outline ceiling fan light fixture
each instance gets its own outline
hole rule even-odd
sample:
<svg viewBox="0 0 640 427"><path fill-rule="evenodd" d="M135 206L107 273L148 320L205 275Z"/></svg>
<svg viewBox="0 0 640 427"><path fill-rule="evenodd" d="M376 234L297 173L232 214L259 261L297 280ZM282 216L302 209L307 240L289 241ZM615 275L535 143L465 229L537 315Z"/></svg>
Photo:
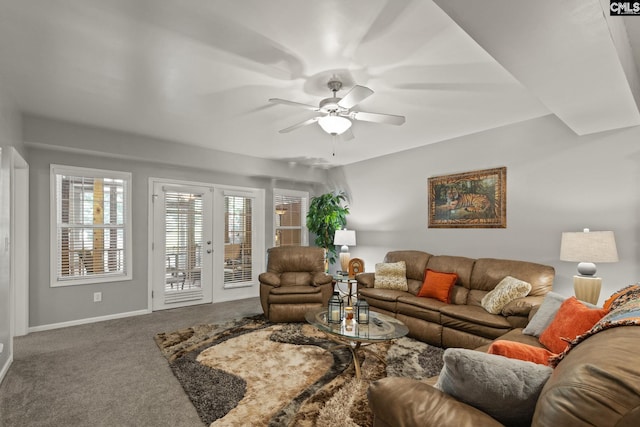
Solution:
<svg viewBox="0 0 640 427"><path fill-rule="evenodd" d="M322 129L327 133L334 135L339 135L345 132L351 127L352 123L349 119L340 116L334 115L327 115L317 120Z"/></svg>

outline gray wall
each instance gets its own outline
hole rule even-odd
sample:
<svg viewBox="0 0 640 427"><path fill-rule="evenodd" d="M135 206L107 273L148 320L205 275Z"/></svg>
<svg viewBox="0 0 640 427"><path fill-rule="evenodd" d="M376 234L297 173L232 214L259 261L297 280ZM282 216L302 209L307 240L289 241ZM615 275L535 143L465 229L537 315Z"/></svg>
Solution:
<svg viewBox="0 0 640 427"><path fill-rule="evenodd" d="M595 230L613 230L616 234L620 263L598 265L598 275L604 278L601 299L615 290L637 280L640 194L638 187L640 171L640 127L578 137L552 116L538 119L331 170L326 176L315 170L283 168L281 163L221 154L223 161L219 164L215 153L201 153L212 167L187 168L183 165L191 156L179 157L167 142L36 118L27 118L25 129L31 173L31 305L31 327L137 310L146 308L146 280L147 209L146 198L134 204L134 224L145 224L134 228L134 263L145 267L137 268L132 282L55 288L49 288L48 265L49 163L133 171L134 193L146 195L148 177L153 176L265 188L267 202L271 199L271 189L277 187L308 190L314 195L327 188L346 190L350 196L349 228L357 229L357 246L351 248L351 255L364 258L367 271L372 271L388 250L410 248L436 253L478 257L500 257L533 261L553 265L557 270L556 291L572 296L572 279L576 264L558 261L561 231L578 231L585 227ZM429 177L502 166L507 166L507 229L427 229L427 181ZM50 145L69 150L85 141L100 141L86 154L47 149ZM149 146L157 143L162 149L153 151L154 163L139 160ZM92 301L93 291L105 292L105 302L96 305ZM267 245L272 234L270 216L266 220ZM169 166L164 150L177 164ZM245 175L229 172L229 160L234 171L245 171Z"/></svg>
<svg viewBox="0 0 640 427"><path fill-rule="evenodd" d="M552 115L541 118L369 161L353 164L331 173L332 187L348 191L351 199L348 227L357 230L357 246L351 248L351 256L363 257L367 271L374 271L376 262L381 262L386 252L392 249L421 249L431 253L479 257L502 257L550 264L556 268L556 291L573 296L572 276L576 273L576 263L559 261L560 238L563 231L610 230L615 232L620 263L598 264L598 276L603 278L601 301L615 290L639 280L638 243L640 235L640 127L577 137ZM503 166L507 166L507 229L427 229L427 181L430 177Z"/></svg>
<svg viewBox="0 0 640 427"><path fill-rule="evenodd" d="M26 117L24 131L30 162L30 327L42 327L93 318L147 310L148 282L147 266L148 228L148 193L149 177L163 178L266 189L265 204L271 204L273 188L286 188L313 192L319 184L312 181L321 178L323 182L326 172L292 168L285 163L266 161L246 156L232 156L207 150L176 146L168 142L112 131L35 118ZM133 281L50 288L49 257L50 167L52 163L57 164L132 172L133 254ZM267 207L265 238L267 246L272 243L272 214ZM93 292L103 292L103 300L100 304L93 303ZM146 150L154 161L150 162L138 160ZM80 154L75 146L81 146L84 140L90 149ZM197 164L198 168L184 166L185 162ZM258 296L258 286L251 290Z"/></svg>

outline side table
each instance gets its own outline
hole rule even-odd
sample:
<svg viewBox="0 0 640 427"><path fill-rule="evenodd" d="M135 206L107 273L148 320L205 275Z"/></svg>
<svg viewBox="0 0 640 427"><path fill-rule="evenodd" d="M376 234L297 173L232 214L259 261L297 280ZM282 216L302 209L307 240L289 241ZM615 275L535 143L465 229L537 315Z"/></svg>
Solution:
<svg viewBox="0 0 640 427"><path fill-rule="evenodd" d="M333 276L334 286L334 290L340 292L342 297L347 297L347 306L352 306L353 297L357 297L357 282L355 278L344 275L337 274ZM339 287L340 284L347 284L347 292L343 292ZM354 284L356 288L354 291Z"/></svg>

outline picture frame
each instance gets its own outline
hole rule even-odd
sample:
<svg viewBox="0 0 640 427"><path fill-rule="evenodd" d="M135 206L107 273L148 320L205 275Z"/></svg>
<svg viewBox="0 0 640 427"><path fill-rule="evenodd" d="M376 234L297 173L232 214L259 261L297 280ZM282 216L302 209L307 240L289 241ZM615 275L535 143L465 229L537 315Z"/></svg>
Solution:
<svg viewBox="0 0 640 427"><path fill-rule="evenodd" d="M506 228L506 167L497 168L433 177L428 178L428 228Z"/></svg>

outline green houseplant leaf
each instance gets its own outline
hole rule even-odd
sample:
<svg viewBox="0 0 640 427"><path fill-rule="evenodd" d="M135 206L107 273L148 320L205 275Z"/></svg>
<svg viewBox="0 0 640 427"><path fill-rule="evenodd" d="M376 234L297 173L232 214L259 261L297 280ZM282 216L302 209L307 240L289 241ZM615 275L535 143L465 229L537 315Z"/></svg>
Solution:
<svg viewBox="0 0 640 427"><path fill-rule="evenodd" d="M344 228L346 224L346 215L350 213L348 206L342 204L346 202L346 195L342 192L337 192L333 193L328 193L312 198L307 216L307 227L316 236L314 242L317 246L325 249L327 254L327 258L331 264L335 263L337 256L337 251L333 243L335 231Z"/></svg>

